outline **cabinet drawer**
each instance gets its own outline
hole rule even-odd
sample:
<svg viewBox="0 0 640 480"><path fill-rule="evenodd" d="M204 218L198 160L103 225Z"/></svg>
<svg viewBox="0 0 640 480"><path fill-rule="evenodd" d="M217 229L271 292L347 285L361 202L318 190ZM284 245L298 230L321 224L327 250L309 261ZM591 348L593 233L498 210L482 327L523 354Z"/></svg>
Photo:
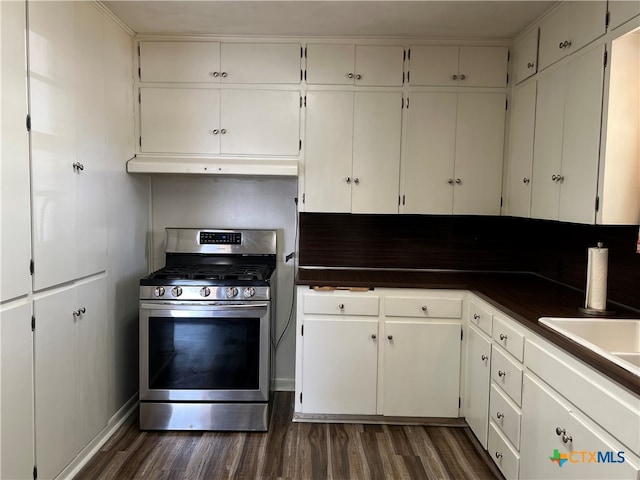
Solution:
<svg viewBox="0 0 640 480"><path fill-rule="evenodd" d="M520 362L523 362L524 344L524 336L513 327L504 319L497 316L493 318L493 327L492 331L493 339Z"/></svg>
<svg viewBox="0 0 640 480"><path fill-rule="evenodd" d="M488 451L491 457L507 480L516 479L518 478L519 463L520 459L518 454L496 427L492 422L489 427L488 444Z"/></svg>
<svg viewBox="0 0 640 480"><path fill-rule="evenodd" d="M490 336L492 332L492 314L486 309L480 306L472 301L469 308L469 322L477 326L482 330Z"/></svg>
<svg viewBox="0 0 640 480"><path fill-rule="evenodd" d="M508 399L498 387L492 384L490 396L490 417L494 423L498 426L511 443L519 450L520 445L521 412L519 408Z"/></svg>
<svg viewBox="0 0 640 480"><path fill-rule="evenodd" d="M521 406L522 378L523 372L522 367L518 365L512 360L499 348L494 348L492 355L492 365L491 367L493 383L497 385L519 406Z"/></svg>
<svg viewBox="0 0 640 480"><path fill-rule="evenodd" d="M385 316L414 317L461 318L462 314L462 299L452 298L422 297L395 297L387 296L385 299Z"/></svg>
<svg viewBox="0 0 640 480"><path fill-rule="evenodd" d="M306 314L343 315L378 316L379 310L379 297L375 296L337 295L331 295L308 294L303 297L304 304L303 311Z"/></svg>

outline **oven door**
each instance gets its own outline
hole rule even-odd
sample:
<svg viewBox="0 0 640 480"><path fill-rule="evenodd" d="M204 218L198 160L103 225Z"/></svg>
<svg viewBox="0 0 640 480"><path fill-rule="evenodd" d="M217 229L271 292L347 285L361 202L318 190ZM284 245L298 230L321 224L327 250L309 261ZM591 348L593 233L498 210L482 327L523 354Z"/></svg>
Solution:
<svg viewBox="0 0 640 480"><path fill-rule="evenodd" d="M269 326L270 302L144 302L140 303L140 401L242 401L253 402L268 401L270 352Z"/></svg>

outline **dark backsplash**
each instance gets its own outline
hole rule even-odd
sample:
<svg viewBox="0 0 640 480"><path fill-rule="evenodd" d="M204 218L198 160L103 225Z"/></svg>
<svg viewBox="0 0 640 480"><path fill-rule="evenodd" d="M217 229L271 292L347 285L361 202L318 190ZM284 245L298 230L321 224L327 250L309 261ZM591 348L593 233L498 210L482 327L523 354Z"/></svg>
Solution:
<svg viewBox="0 0 640 480"><path fill-rule="evenodd" d="M602 242L609 250L608 299L640 310L640 254L635 254L638 226L595 226L508 217L482 216L381 215L300 213L299 265L306 266L384 268L409 268L459 270L517 271L533 272L584 291L586 279L587 248Z"/></svg>

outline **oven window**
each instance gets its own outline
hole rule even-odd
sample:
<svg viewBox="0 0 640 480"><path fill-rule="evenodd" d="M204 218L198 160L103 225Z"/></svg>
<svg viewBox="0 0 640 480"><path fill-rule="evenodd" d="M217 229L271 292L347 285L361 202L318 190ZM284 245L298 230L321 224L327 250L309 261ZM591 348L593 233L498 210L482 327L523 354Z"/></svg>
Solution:
<svg viewBox="0 0 640 480"><path fill-rule="evenodd" d="M218 318L194 319L149 317L149 389L246 390L259 390L259 354L260 318Z"/></svg>

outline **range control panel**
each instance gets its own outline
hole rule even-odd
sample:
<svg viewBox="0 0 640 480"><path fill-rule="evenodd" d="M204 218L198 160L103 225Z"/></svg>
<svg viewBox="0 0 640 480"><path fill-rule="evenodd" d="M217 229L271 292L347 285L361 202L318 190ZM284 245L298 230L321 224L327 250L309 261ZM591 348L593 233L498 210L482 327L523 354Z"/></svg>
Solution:
<svg viewBox="0 0 640 480"><path fill-rule="evenodd" d="M221 232L202 231L200 233L199 242L201 245L206 244L237 245L240 245L242 241L242 233L238 232Z"/></svg>

